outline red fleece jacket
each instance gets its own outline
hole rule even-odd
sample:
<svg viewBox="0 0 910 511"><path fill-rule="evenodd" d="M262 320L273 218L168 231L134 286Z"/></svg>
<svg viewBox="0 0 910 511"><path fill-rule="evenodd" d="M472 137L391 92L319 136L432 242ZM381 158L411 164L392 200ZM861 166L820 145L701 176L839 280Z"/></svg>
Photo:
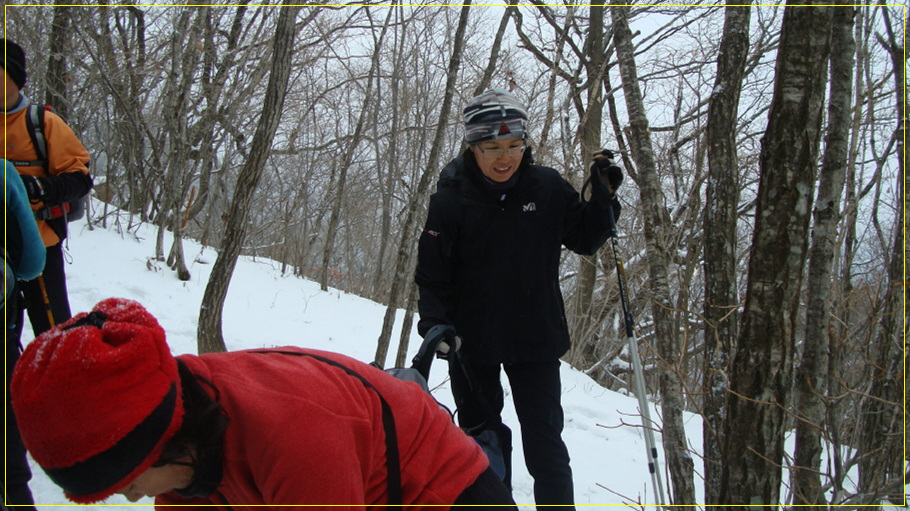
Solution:
<svg viewBox="0 0 910 511"><path fill-rule="evenodd" d="M178 357L195 374L210 381L217 390L216 400L223 406L230 420L226 434L222 484L209 499L184 499L173 493L157 496L156 506L215 504L237 509L255 505L278 507L284 505L341 505L353 509L382 508L388 503L385 433L382 423L380 401L376 392L340 369L312 358L271 352L259 353L245 351L197 356L185 355ZM392 408L399 441L403 501L405 505L450 505L488 467L488 461L477 444L454 425L448 414L416 384L396 379L379 370L340 354L280 347L280 351L302 351L331 359L359 373L376 387Z"/></svg>

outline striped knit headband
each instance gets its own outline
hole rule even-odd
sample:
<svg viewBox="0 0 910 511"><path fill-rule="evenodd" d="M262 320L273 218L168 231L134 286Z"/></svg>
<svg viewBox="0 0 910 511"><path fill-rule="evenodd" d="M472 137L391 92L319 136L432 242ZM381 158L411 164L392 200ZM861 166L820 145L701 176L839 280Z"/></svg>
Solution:
<svg viewBox="0 0 910 511"><path fill-rule="evenodd" d="M526 108L514 95L502 89L489 89L480 95L473 98L464 109L465 131L465 143L474 144L485 141L506 138L527 138L527 122L528 116Z"/></svg>

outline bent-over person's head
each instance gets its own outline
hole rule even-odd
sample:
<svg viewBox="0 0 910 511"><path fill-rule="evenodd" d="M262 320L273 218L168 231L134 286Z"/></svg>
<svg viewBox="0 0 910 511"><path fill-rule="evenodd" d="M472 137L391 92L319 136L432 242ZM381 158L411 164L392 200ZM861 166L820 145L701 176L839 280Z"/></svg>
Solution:
<svg viewBox="0 0 910 511"><path fill-rule="evenodd" d="M137 484L164 484L166 492L191 483L193 469L188 464L160 463L169 443L180 432L184 419L184 401L178 365L166 342L164 330L153 316L138 303L130 300L111 298L98 303L90 313L83 313L41 335L26 348L16 367L11 384L12 402L25 445L35 460L72 501L79 503L97 502L119 492L131 498L149 494L130 490Z"/></svg>

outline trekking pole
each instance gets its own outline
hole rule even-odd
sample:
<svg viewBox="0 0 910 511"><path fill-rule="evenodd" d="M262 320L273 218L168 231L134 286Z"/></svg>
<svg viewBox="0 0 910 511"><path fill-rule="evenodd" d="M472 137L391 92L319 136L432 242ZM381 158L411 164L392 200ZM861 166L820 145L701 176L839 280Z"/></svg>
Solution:
<svg viewBox="0 0 910 511"><path fill-rule="evenodd" d="M646 396L644 374L638 349L638 341L634 333L634 319L628 307L624 282L625 278L622 260L618 254L616 239L617 235L614 215L612 207L607 207L612 228L611 239L614 258L617 270L618 284L626 331L633 368L634 391L638 400L641 414L648 459L648 466L652 481L656 502L661 507L665 506L663 486L657 464L658 454L654 434L657 424L652 420L648 401Z"/></svg>
<svg viewBox="0 0 910 511"><path fill-rule="evenodd" d="M41 292L43 301L48 319L50 327L51 328L55 327L55 323L51 306L48 295L46 286L45 281L42 274L37 277L37 278Z"/></svg>

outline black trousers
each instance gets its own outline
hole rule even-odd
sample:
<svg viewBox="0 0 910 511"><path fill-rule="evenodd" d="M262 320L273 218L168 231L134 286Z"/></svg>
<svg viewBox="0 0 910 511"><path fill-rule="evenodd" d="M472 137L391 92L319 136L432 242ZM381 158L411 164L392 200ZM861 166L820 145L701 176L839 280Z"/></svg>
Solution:
<svg viewBox="0 0 910 511"><path fill-rule="evenodd" d="M10 509L34 511L34 501L28 483L31 478L31 473L26 455L26 450L23 444L11 404L9 386L14 367L20 355L20 341L23 319L22 307L24 303L19 293L13 292L8 302L4 302L4 313L6 332L5 338L6 350L6 402L6 420L5 424L6 438L4 450L4 457L6 469L5 480L3 490L3 498L4 506L11 505L17 506Z"/></svg>
<svg viewBox="0 0 910 511"><path fill-rule="evenodd" d="M462 492L453 504L462 507L452 508L457 511L477 509L512 509L518 511L510 492L492 469L488 469L480 475L474 483Z"/></svg>
<svg viewBox="0 0 910 511"><path fill-rule="evenodd" d="M522 446L528 471L534 479L534 494L537 505L557 505L567 509L574 509L574 489L567 447L561 438L564 422L564 416L561 402L560 361L556 360L545 363L503 365L511 386L513 401L521 428ZM458 424L464 428L475 427L488 419L487 408L500 420L504 401L504 396L500 378L501 367L497 365L476 365L459 357L466 368L471 381L458 367L458 363L449 364L453 393L458 411ZM487 405L477 398L482 395Z"/></svg>
<svg viewBox="0 0 910 511"><path fill-rule="evenodd" d="M21 288L26 301L26 307L35 337L51 328L47 306L44 301L44 292L41 287L40 279L43 279L55 326L71 318L71 312L68 298L62 245L58 244L47 248L46 262L42 276L31 281L21 283Z"/></svg>

